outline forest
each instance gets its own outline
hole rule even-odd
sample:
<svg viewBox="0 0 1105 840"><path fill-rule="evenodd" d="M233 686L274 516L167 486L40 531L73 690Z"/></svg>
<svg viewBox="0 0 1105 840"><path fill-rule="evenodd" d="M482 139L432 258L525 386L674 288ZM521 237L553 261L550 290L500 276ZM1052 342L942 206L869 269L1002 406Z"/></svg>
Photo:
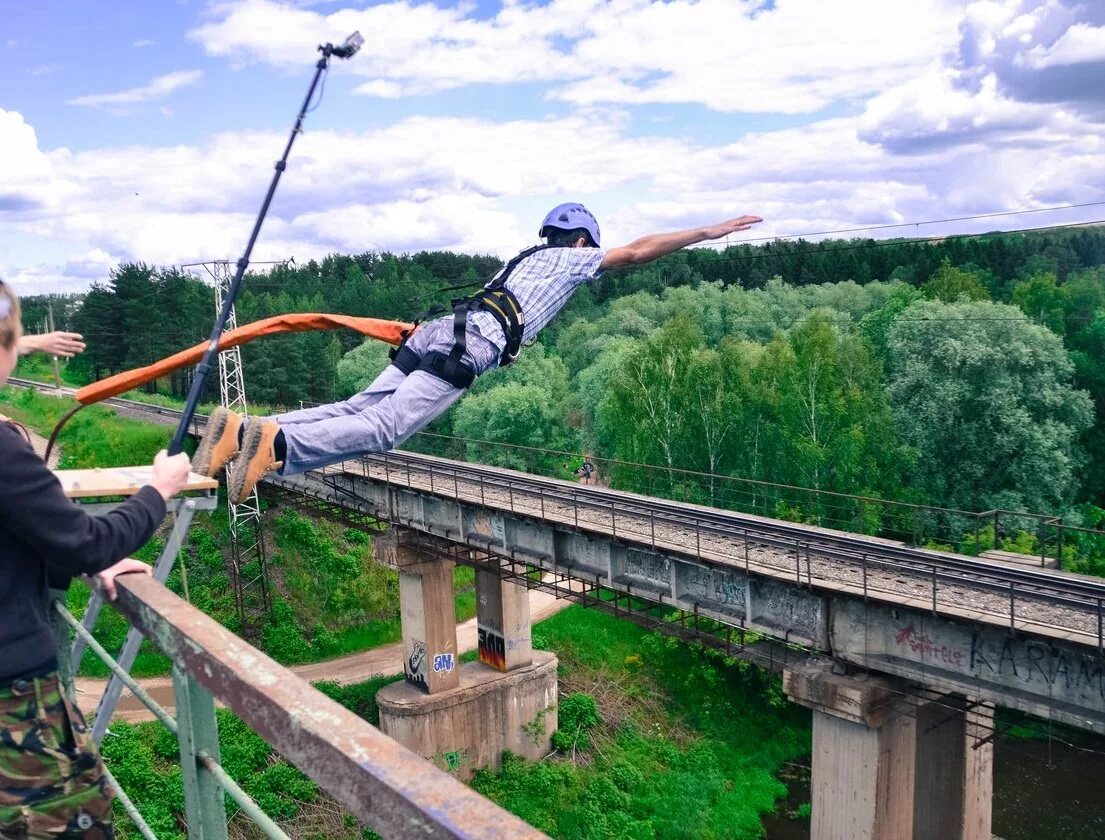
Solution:
<svg viewBox="0 0 1105 840"><path fill-rule="evenodd" d="M971 511L1000 509L1064 515L1064 522L1100 528L1105 501L1105 229L1082 227L925 240L803 240L683 250L646 267L610 271L582 290L517 363L483 377L451 411L410 444L424 450L567 477L573 462L564 453L590 453L607 482L700 502L724 504L723 479L763 482ZM144 364L207 338L215 312L213 289L202 277L170 267L122 264L83 296L26 298L25 326L40 332L49 306L57 324L83 333L90 347L68 364L67 377L81 383ZM283 312L332 312L408 320L462 292L448 287L484 282L502 263L495 257L428 253L339 255L247 275L236 312L240 324ZM340 399L362 388L386 363L386 347L343 331L264 339L242 349L250 400L269 407ZM635 484L629 467L639 463L663 470L662 486ZM150 387L177 398L188 392L191 370ZM768 515L789 515L778 497Z"/></svg>

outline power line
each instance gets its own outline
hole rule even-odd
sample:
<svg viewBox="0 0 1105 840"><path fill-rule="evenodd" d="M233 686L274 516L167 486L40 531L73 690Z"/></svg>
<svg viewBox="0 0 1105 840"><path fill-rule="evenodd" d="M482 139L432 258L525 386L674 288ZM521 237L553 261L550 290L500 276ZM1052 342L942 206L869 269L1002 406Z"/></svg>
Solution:
<svg viewBox="0 0 1105 840"><path fill-rule="evenodd" d="M1091 221L1059 224L999 231L960 233L953 233L917 238L913 237L835 245L815 251L804 251L798 250L785 253L762 252L731 255L722 254L712 260L713 264L726 262L731 263L762 259L793 260L821 253L872 250L882 248L916 246L943 242L950 239L960 240L998 237L1034 233L1040 233L1105 225L1105 219ZM389 287L412 286L426 287L444 281L454 282L458 277L421 280L384 279L365 275L365 279L372 283L385 284ZM701 243L683 250L726 250L755 247L747 244L750 240L732 242L720 241ZM310 288L335 287L349 287L348 280L311 278ZM608 270L607 274L615 273L624 274L639 269L627 266ZM782 235L768 240L776 241L802 237ZM807 243L811 246L825 245L824 241L817 243ZM254 284L264 283L264 279L257 279ZM263 293L254 289L249 290L254 294ZM427 289L427 294L437 290ZM281 283L277 280L270 281L274 283ZM282 291L286 286L280 285Z"/></svg>
<svg viewBox="0 0 1105 840"><path fill-rule="evenodd" d="M1105 225L1105 219L998 231L951 233L922 237L911 237L872 241L843 245L835 245L825 250L831 252L882 248L887 247L917 245L943 242L949 240L961 240L1053 231ZM692 247L701 248L739 248L746 245L746 241L732 243L721 241L702 243ZM788 256L771 253L745 254L740 259L777 258ZM771 237L771 241L784 240L795 238L789 236ZM825 245L825 240L808 245ZM792 252L794 256L803 252Z"/></svg>
<svg viewBox="0 0 1105 840"><path fill-rule="evenodd" d="M897 229L955 222L1029 214L1090 207L1105 206L1105 201L1099 201L1039 208L1010 211L1000 211L942 219L875 225L813 232L801 234L794 234L746 239L742 239L741 243L789 239L799 239L808 237L867 231Z"/></svg>

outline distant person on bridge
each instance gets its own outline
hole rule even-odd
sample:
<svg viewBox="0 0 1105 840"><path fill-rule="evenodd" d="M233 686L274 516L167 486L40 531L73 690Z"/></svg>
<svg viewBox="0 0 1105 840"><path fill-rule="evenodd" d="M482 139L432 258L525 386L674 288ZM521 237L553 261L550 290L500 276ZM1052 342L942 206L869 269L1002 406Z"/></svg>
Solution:
<svg viewBox="0 0 1105 840"><path fill-rule="evenodd" d="M585 456L583 463L574 473L580 479L580 483L587 485L592 485L596 483L595 476L596 471L594 463L591 461L590 456Z"/></svg>
<svg viewBox="0 0 1105 840"><path fill-rule="evenodd" d="M112 598L117 574L151 571L148 565L124 557L148 541L166 514L166 502L186 485L189 468L188 457L161 453L155 459L151 483L107 515L93 518L66 497L59 482L32 448L21 427L0 416L0 463L4 464L0 492L0 837L78 837L100 840L113 837L111 824L112 794L106 783L103 766L81 715L59 685L56 644L49 623L49 585L66 586L73 575L96 575ZM19 302L10 288L0 280L0 387L6 383L22 346Z"/></svg>
<svg viewBox="0 0 1105 840"><path fill-rule="evenodd" d="M393 361L364 391L345 401L244 422L244 418L220 408L211 413L206 434L192 460L195 471L212 476L231 459L238 458L228 473L229 498L233 504L246 499L266 472L297 473L335 463L360 454L391 450L448 409L482 373L509 363L566 304L576 289L608 269L648 263L684 247L745 230L763 219L755 216L743 216L704 227L645 236L623 247L601 250L598 221L581 203L560 204L547 214L538 231L547 242L516 255L477 295L454 302L454 313L419 325L393 354Z"/></svg>

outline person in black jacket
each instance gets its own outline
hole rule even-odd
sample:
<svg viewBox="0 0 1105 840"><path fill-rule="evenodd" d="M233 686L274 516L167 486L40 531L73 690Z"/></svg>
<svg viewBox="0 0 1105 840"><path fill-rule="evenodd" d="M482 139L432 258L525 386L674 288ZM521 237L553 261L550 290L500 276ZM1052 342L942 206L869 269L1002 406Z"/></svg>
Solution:
<svg viewBox="0 0 1105 840"><path fill-rule="evenodd" d="M110 597L115 597L114 579L119 574L151 571L148 565L124 557L148 541L166 514L166 502L186 485L190 464L186 455L169 456L163 451L155 458L151 483L107 515L93 518L66 497L59 482L32 448L25 430L4 418L0 420L0 782L0 838L111 838L111 793L107 786L101 761L87 734L84 718L60 688L55 642L49 626L48 578L68 579L77 574L96 575ZM8 285L0 281L0 387L5 383L16 363L21 332L18 300Z"/></svg>

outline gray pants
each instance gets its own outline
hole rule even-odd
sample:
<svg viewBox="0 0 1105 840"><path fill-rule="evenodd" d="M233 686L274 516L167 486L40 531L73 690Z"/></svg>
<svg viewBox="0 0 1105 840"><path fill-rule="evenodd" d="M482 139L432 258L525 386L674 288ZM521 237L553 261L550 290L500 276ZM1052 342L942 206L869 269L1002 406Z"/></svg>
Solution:
<svg viewBox="0 0 1105 840"><path fill-rule="evenodd" d="M339 462L365 453L390 451L440 415L465 392L428 372L416 370L408 376L390 364L365 390L345 401L300 410L274 416L284 433L287 446L287 458L282 474L293 474ZM420 356L429 351L449 353L453 347L452 315L421 325L408 340L407 347ZM479 375L497 366L501 350L469 326L462 360Z"/></svg>

